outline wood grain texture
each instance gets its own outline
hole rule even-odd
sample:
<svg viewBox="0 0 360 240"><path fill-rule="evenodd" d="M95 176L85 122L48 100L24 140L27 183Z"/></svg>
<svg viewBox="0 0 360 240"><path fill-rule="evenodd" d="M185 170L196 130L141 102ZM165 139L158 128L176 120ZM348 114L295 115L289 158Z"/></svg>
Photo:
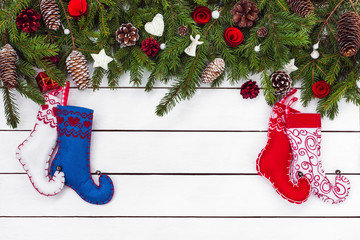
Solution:
<svg viewBox="0 0 360 240"><path fill-rule="evenodd" d="M143 88L135 89L128 84L128 75L121 80L120 88L114 91L104 87L99 91L71 89L69 104L95 109L91 154L91 170L109 173L115 184L115 196L108 205L99 206L86 203L71 189L67 187L56 197L45 197L37 193L15 157L15 147L27 137L34 124L38 106L17 95L22 121L17 130L9 130L4 121L0 121L0 190L2 194L0 201L0 228L1 238L14 240L23 239L26 233L27 240L40 239L45 236L55 239L91 239L154 240L183 239L192 240L205 239L210 240L227 239L231 240L246 239L302 239L311 235L311 239L321 238L336 239L358 239L360 218L360 131L359 108L341 101L340 114L336 120L323 119L322 157L324 168L333 182L335 169L340 169L351 180L352 188L348 200L338 206L326 204L314 196L302 205L291 204L278 195L266 179L256 174L255 163L258 154L266 143L267 127L271 107L267 106L261 92L256 100L243 100L239 93L240 83L236 87L225 83L221 89L210 89L208 85L203 85L192 100L182 102L172 111L162 118L155 115L155 107L168 90L167 86L160 84L150 93L145 93ZM305 109L298 104L294 107L305 112L315 112L314 102ZM1 105L0 116L4 113Z"/></svg>
<svg viewBox="0 0 360 240"><path fill-rule="evenodd" d="M142 240L156 239L157 240L170 240L199 239L214 240L225 239L229 240L248 239L268 239L287 240L290 238L293 240L301 240L305 238L314 239L339 239L354 240L359 238L360 230L356 226L360 224L360 219L158 219L61 219L48 218L44 219L0 219L0 230L4 239L23 239L25 232L27 239L43 239L44 236L51 236L51 239L73 239L78 238L90 240L103 239ZM21 231L18 230L21 225Z"/></svg>

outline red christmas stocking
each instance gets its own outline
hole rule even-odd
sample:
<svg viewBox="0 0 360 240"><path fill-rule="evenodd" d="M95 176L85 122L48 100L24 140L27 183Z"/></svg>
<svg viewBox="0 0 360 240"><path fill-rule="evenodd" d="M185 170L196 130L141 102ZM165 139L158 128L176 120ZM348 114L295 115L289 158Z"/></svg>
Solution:
<svg viewBox="0 0 360 240"><path fill-rule="evenodd" d="M304 202L308 199L310 192L310 184L307 178L300 178L296 184L293 184L290 179L290 168L292 157L290 144L285 131L285 127L284 118L286 110L286 105L284 104L287 99L297 91L294 88L289 94L274 106L272 112L269 124L268 135L268 141L266 145L259 154L257 161L257 170L258 174L265 177L271 182L277 193L290 202L299 204ZM291 108L290 108L290 112L299 112Z"/></svg>
<svg viewBox="0 0 360 240"><path fill-rule="evenodd" d="M294 183L298 182L298 177L304 175L310 181L312 188L312 193L313 193L324 201L334 204L343 202L349 194L350 186L349 180L345 177L339 174L335 178L335 185L332 185L328 178L326 177L325 172L322 167L320 147L321 141L321 118L320 114L298 113L288 113L286 116L286 129L293 153L293 161L291 169L291 178Z"/></svg>

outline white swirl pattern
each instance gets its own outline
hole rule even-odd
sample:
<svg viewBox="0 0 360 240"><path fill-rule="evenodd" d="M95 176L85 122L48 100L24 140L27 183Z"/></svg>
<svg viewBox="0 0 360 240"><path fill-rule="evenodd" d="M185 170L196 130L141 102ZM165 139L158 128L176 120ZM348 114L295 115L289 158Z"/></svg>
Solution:
<svg viewBox="0 0 360 240"><path fill-rule="evenodd" d="M337 204L343 202L349 194L350 186L350 181L345 177L341 175L337 175L335 178L335 185L332 185L328 178L326 176L322 167L321 156L321 128L288 128L287 132L291 145L293 153L293 161L291 169L291 179L296 184L298 180L298 171L302 172L310 181L312 188L312 193L314 194L324 201L333 204Z"/></svg>

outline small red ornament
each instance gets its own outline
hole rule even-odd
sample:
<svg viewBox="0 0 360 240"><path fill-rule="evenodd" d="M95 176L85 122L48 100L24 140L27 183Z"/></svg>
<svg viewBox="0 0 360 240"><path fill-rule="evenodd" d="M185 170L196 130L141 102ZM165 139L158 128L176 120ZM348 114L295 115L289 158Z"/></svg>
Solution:
<svg viewBox="0 0 360 240"><path fill-rule="evenodd" d="M238 28L234 27L230 27L226 29L223 36L226 43L231 47L235 47L239 45L243 42L243 35L241 31Z"/></svg>
<svg viewBox="0 0 360 240"><path fill-rule="evenodd" d="M49 77L46 73L47 72L41 72L36 76L35 80L36 79L38 85L41 92L46 92L55 89L57 89L59 86L55 81L50 78Z"/></svg>
<svg viewBox="0 0 360 240"><path fill-rule="evenodd" d="M250 98L251 99L256 98L258 96L259 92L259 88L255 81L250 80L246 82L241 86L241 90L240 93L244 99Z"/></svg>
<svg viewBox="0 0 360 240"><path fill-rule="evenodd" d="M142 50L147 56L151 57L155 57L159 51L160 47L160 45L156 40L151 38L148 38L142 42L141 47Z"/></svg>
<svg viewBox="0 0 360 240"><path fill-rule="evenodd" d="M28 33L35 32L40 27L40 23L41 15L35 11L36 10L29 8L25 8L27 9L23 9L20 14L16 17L16 24L21 31Z"/></svg>
<svg viewBox="0 0 360 240"><path fill-rule="evenodd" d="M45 60L49 63L53 63L54 65L58 65L60 61L60 60L59 56L52 56L50 57L45 57L41 60Z"/></svg>
<svg viewBox="0 0 360 240"><path fill-rule="evenodd" d="M68 8L68 12L70 16L74 18L78 18L86 14L88 10L88 5L86 0L71 0L69 3Z"/></svg>
<svg viewBox="0 0 360 240"><path fill-rule="evenodd" d="M200 6L196 7L193 13L193 20L197 23L202 25L208 23L210 21L211 17L211 10L208 8L204 6Z"/></svg>
<svg viewBox="0 0 360 240"><path fill-rule="evenodd" d="M329 94L330 90L330 85L325 81L321 80L313 84L312 89L314 97L320 98L324 98L325 97Z"/></svg>

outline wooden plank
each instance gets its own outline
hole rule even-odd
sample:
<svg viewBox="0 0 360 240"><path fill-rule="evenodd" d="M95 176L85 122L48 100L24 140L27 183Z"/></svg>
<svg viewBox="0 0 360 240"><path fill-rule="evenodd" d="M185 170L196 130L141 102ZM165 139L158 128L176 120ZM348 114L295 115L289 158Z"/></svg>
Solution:
<svg viewBox="0 0 360 240"><path fill-rule="evenodd" d="M164 240L197 240L201 239L212 240L227 239L227 240L250 239L269 239L288 240L290 236L292 240L302 240L306 236L312 239L358 239L360 231L357 227L360 223L360 219L95 219L61 219L48 218L44 219L0 219L0 231L3 239L23 239L25 233L28 240L36 240L41 239L45 236L51 236L52 240L63 239L85 239L89 240L121 238L123 240L147 240L151 239Z"/></svg>
<svg viewBox="0 0 360 240"><path fill-rule="evenodd" d="M53 197L46 197L37 193L33 188L26 175L0 175L0 190L2 194L0 201L0 216L360 216L360 175L349 176L353 187L349 197L344 203L337 205L332 205L323 202L313 195L306 203L300 205L292 204L281 198L274 190L270 184L265 178L258 176L111 176L115 186L115 194L113 200L108 204L101 206L94 205L84 202L71 188L65 188L60 194ZM331 176L332 181L335 176Z"/></svg>
<svg viewBox="0 0 360 240"><path fill-rule="evenodd" d="M114 132L93 132L91 148L91 160L92 170L100 169L104 172L119 173L256 173L255 162L259 153L266 143L267 137L265 132L233 132L227 133L219 132ZM332 133L323 133L322 144L322 156L324 169L333 174L338 168L344 173L360 173L360 148L353 146L360 146L360 133ZM2 161L0 161L0 173L25 172L15 158L15 148L28 136L29 132L0 132L0 139L5 139L0 146L0 151L2 155Z"/></svg>
<svg viewBox="0 0 360 240"><path fill-rule="evenodd" d="M166 130L266 130L271 109L266 103L262 94L257 98L252 100L244 99L240 96L238 90L228 89L204 89L198 90L197 94L189 101L183 101L172 111L167 115L163 117L156 116L154 112L156 106L167 91L166 89L158 89L148 93L143 92L143 89L120 89L113 91L108 89L104 89L94 92L91 90L80 91L73 89L70 94L69 105L76 105L91 108L95 110L93 129L105 129L109 130L119 129ZM323 130L359 130L359 110L354 104L347 104L343 101L340 105L341 112L335 121L331 121L325 118L323 121ZM37 112L38 106L30 101L18 96L17 96L22 122L17 129L32 129ZM295 106L300 110L307 112L315 112L315 103L314 103L305 110L303 107ZM4 120L0 124L0 130L9 129ZM0 116L3 116L3 106L0 106Z"/></svg>

